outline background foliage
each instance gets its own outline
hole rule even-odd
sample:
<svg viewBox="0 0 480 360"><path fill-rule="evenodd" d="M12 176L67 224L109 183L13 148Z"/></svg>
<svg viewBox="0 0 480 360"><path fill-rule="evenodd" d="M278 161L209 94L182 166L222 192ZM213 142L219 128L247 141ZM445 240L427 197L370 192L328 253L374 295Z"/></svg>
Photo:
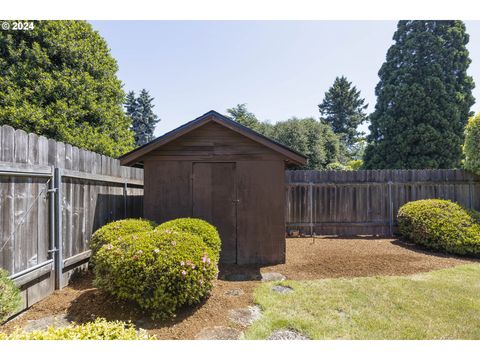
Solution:
<svg viewBox="0 0 480 360"><path fill-rule="evenodd" d="M123 112L124 94L121 83L116 74L118 68L115 59L111 56L107 43L89 24L83 21L36 21L34 29L27 31L0 31L0 123L70 144L106 155L116 157L132 149L134 144L133 134L130 130L130 120Z"/></svg>
<svg viewBox="0 0 480 360"><path fill-rule="evenodd" d="M474 84L472 78L466 74L471 61L466 46L469 40L464 23L460 21L416 21L399 21L393 38L395 42L388 50L387 57L379 72L380 81L376 88L377 100L375 110L370 116L371 126L364 160L366 169L386 168L409 169L436 168L459 168L461 161L464 128L470 114L470 108L474 102L472 91Z"/></svg>
<svg viewBox="0 0 480 360"><path fill-rule="evenodd" d="M480 113L474 117L470 118L466 127L465 132L465 143L463 149L465 158L464 167L465 169L477 174L480 175Z"/></svg>

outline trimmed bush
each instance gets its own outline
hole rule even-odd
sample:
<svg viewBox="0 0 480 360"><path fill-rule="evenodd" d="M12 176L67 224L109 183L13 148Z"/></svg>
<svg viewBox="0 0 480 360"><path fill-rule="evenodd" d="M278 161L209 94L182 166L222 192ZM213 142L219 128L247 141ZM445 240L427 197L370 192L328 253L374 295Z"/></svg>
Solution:
<svg viewBox="0 0 480 360"><path fill-rule="evenodd" d="M148 335L145 330L137 331L134 325L129 322L127 323L119 321L108 321L102 318L97 318L94 322L77 325L73 323L66 327L56 328L52 326L45 330L39 330L30 332L16 331L9 335L0 333L0 340L153 340L156 338Z"/></svg>
<svg viewBox="0 0 480 360"><path fill-rule="evenodd" d="M465 131L465 140L463 148L464 156L465 154L464 168L480 176L480 113L474 117L470 118L466 126Z"/></svg>
<svg viewBox="0 0 480 360"><path fill-rule="evenodd" d="M4 321L10 316L12 315L19 309L21 301L19 289L15 285L8 277L8 274L6 270L0 268L0 324Z"/></svg>
<svg viewBox="0 0 480 360"><path fill-rule="evenodd" d="M173 231L181 231L191 233L200 237L207 246L214 251L214 258L217 262L219 260L219 256L221 249L221 240L219 234L217 230L214 226L203 220L194 218L180 218L174 220L168 221L158 226L157 229L160 231L168 230Z"/></svg>
<svg viewBox="0 0 480 360"><path fill-rule="evenodd" d="M404 239L424 246L431 249L443 251L454 254L467 255L480 255L480 227L466 210L459 205L447 200L429 199L410 202L404 205L399 209L398 216L398 220L399 230Z"/></svg>
<svg viewBox="0 0 480 360"><path fill-rule="evenodd" d="M105 225L99 229L93 234L89 244L90 248L92 251L92 255L98 251L102 246L120 238L125 235L153 230L157 225L155 222L144 219L125 219L123 220L115 221Z"/></svg>
<svg viewBox="0 0 480 360"><path fill-rule="evenodd" d="M209 295L218 274L218 268L215 259L215 252L204 244L199 236L185 232L179 232L156 229L152 231L127 235L108 244L102 246L94 256L95 265L95 285L120 299L135 302L141 308L151 313L153 318L164 318L173 316L179 308L197 303Z"/></svg>

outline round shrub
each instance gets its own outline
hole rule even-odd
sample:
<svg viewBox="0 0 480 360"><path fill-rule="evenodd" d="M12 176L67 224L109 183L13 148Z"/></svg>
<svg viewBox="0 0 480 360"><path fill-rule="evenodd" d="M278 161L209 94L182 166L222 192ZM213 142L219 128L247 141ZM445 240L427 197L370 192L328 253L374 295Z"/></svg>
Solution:
<svg viewBox="0 0 480 360"><path fill-rule="evenodd" d="M193 305L209 295L218 274L217 262L213 260L214 252L204 244L201 238L193 234L182 232L162 231L156 229L152 231L123 236L121 240L117 240L102 246L94 256L95 266L95 285L120 299L135 302L143 309L151 313L153 318L164 318L173 316L178 309L187 305Z"/></svg>
<svg viewBox="0 0 480 360"><path fill-rule="evenodd" d="M107 244L125 235L153 230L157 225L155 222L144 219L123 219L125 220L114 221L103 226L93 234L89 244L92 254L96 253L104 244Z"/></svg>
<svg viewBox="0 0 480 360"><path fill-rule="evenodd" d="M480 113L474 117L470 118L465 129L465 142L463 148L464 153L465 157L464 166L465 169L477 174L480 175Z"/></svg>
<svg viewBox="0 0 480 360"><path fill-rule="evenodd" d="M12 315L19 309L21 301L19 289L15 285L8 277L8 274L6 270L0 268L0 324L4 321L10 316Z"/></svg>
<svg viewBox="0 0 480 360"><path fill-rule="evenodd" d="M131 322L127 323L119 321L108 321L102 318L98 318L94 322L77 325L73 323L66 327L57 328L52 326L45 330L38 330L30 332L25 332L18 330L9 335L0 333L0 340L152 340L156 338L148 335L145 330L137 331L135 327Z"/></svg>
<svg viewBox="0 0 480 360"><path fill-rule="evenodd" d="M465 255L463 254L476 255L480 254L480 226L463 207L449 200L429 199L410 202L404 205L399 209L398 216L398 220L399 230L404 239L424 246L431 249L443 251L454 254Z"/></svg>
<svg viewBox="0 0 480 360"><path fill-rule="evenodd" d="M191 233L200 237L207 246L214 251L216 261L218 261L221 248L221 240L219 234L217 230L214 226L203 220L195 218L180 218L174 220L168 221L158 226L156 230L162 231L166 230L175 231L181 231Z"/></svg>

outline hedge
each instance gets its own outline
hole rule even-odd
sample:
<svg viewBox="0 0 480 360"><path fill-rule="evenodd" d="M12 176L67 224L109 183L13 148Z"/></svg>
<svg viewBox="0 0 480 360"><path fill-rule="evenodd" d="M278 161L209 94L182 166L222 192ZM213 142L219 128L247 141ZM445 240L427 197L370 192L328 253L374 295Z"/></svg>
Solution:
<svg viewBox="0 0 480 360"><path fill-rule="evenodd" d="M469 212L456 203L447 200L431 199L427 200L420 200L407 203L400 208L398 214L398 223L400 233L405 240L413 242L434 250L444 251L452 254L469 255L480 255L480 224L476 222Z"/></svg>
<svg viewBox="0 0 480 360"><path fill-rule="evenodd" d="M25 332L18 330L9 335L0 332L0 340L152 340L156 338L148 335L145 330L137 331L133 324L119 321L108 321L102 318L98 318L93 322L79 325L73 324L66 327L57 328L52 326L45 330L38 330L30 332Z"/></svg>
<svg viewBox="0 0 480 360"><path fill-rule="evenodd" d="M20 294L19 290L12 281L8 278L8 274L6 270L0 268L0 323L4 322L7 318L15 313L19 309L21 302Z"/></svg>
<svg viewBox="0 0 480 360"><path fill-rule="evenodd" d="M115 240L121 239L122 236L130 234L153 230L158 225L152 221L141 219L125 219L123 220L115 221L105 225L99 229L93 234L89 244L90 249L92 250L92 254L96 253L103 245L110 243Z"/></svg>
<svg viewBox="0 0 480 360"><path fill-rule="evenodd" d="M157 230L162 231L181 231L193 234L199 236L206 245L216 253L214 257L218 262L221 248L221 240L218 232L216 228L212 225L206 221L200 219L194 218L180 218L163 223L157 227Z"/></svg>
<svg viewBox="0 0 480 360"><path fill-rule="evenodd" d="M156 229L152 231L127 235L102 246L94 256L95 268L95 285L120 299L135 302L138 306L151 314L153 318L164 318L173 316L179 308L197 303L209 295L218 274L218 268L215 259L216 254L213 250L206 246L200 237L186 232L175 232Z"/></svg>

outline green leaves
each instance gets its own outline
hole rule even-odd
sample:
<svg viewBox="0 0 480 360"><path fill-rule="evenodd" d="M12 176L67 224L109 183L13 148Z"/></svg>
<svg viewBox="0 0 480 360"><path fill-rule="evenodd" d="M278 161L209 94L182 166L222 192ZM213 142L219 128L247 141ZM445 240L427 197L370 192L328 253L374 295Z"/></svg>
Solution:
<svg viewBox="0 0 480 360"><path fill-rule="evenodd" d="M476 255L480 254L480 225L470 213L457 204L447 200L431 199L410 202L404 205L399 209L398 216L399 231L406 240L422 245L430 249L444 251L455 254L462 254Z"/></svg>
<svg viewBox="0 0 480 360"><path fill-rule="evenodd" d="M20 292L13 282L8 278L8 274L6 270L0 268L0 324L17 311L18 311L21 303Z"/></svg>
<svg viewBox="0 0 480 360"><path fill-rule="evenodd" d="M465 142L463 147L463 151L465 156L464 168L480 176L480 114L478 114L474 117L470 118L466 127L465 132Z"/></svg>
<svg viewBox="0 0 480 360"><path fill-rule="evenodd" d="M463 130L474 102L472 91L474 86L472 78L466 74L470 61L466 47L469 39L462 21L400 21L394 36L395 43L388 51L386 60L379 71L380 81L376 88L377 101L374 112L370 116L371 125L364 160L366 169L385 168L408 169L433 168L454 168L459 167L462 155Z"/></svg>
<svg viewBox="0 0 480 360"><path fill-rule="evenodd" d="M116 157L132 149L134 144L133 134L129 129L131 120L124 115L122 107L124 96L121 81L115 76L118 69L116 62L111 56L106 42L88 23L81 21L37 21L32 31L22 31L0 32L0 124L5 124L106 155Z"/></svg>
<svg viewBox="0 0 480 360"><path fill-rule="evenodd" d="M167 226L150 230L150 224L145 224L142 232L130 233L126 235L119 235L116 222L106 225L115 236L110 237L94 254L95 272L95 285L120 299L136 302L143 309L151 313L152 317L165 318L173 316L180 307L197 303L209 294L218 273L217 263L219 256L219 251L206 245L214 243L214 239L204 240L212 232L195 229L195 233L201 233L202 237L193 233L189 223L176 222L177 227Z"/></svg>

